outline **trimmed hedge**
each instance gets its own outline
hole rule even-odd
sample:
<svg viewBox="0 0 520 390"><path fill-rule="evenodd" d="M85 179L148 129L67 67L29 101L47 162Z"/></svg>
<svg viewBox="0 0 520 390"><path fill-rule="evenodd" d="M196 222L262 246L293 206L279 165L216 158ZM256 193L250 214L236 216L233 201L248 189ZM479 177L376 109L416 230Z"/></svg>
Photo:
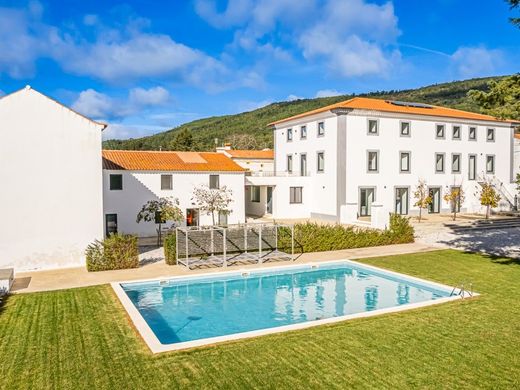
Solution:
<svg viewBox="0 0 520 390"><path fill-rule="evenodd" d="M97 240L88 246L85 252L86 256L86 265L88 271L98 271L137 268L139 265L139 254L137 236L131 235L112 234L102 241Z"/></svg>
<svg viewBox="0 0 520 390"><path fill-rule="evenodd" d="M336 224L337 225L324 225L310 222L294 224L294 232L295 252L302 253L327 251L365 247L407 243L414 242L414 230L409 222L409 218L396 214L392 214L390 218L390 225L389 229L383 230L367 229ZM290 231L287 227L280 230L279 239L279 247L285 251L290 250L291 245L290 236Z"/></svg>
<svg viewBox="0 0 520 390"><path fill-rule="evenodd" d="M171 265L175 265L177 264L176 257L176 236L174 233L170 233L165 237L163 241L164 251L165 260L166 264Z"/></svg>

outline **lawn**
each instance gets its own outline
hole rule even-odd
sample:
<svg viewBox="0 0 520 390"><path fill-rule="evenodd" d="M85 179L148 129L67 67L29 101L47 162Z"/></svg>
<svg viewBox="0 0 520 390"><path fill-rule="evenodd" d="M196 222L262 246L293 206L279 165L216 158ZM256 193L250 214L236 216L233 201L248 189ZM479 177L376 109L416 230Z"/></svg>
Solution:
<svg viewBox="0 0 520 390"><path fill-rule="evenodd" d="M99 389L132 388L175 388L182 387L203 388L347 388L520 388L520 262L452 251L438 251L427 253L362 260L367 263L452 285L465 280L472 280L481 297L431 307L235 342L184 352L176 352L152 355L130 324L126 315L109 286L104 286L11 296L0 311L0 388L79 388Z"/></svg>

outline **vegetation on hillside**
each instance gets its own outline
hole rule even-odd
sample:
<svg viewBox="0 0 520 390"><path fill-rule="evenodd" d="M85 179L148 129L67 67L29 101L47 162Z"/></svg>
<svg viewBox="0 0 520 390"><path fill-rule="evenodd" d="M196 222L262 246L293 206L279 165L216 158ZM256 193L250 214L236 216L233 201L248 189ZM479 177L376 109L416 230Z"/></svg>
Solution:
<svg viewBox="0 0 520 390"><path fill-rule="evenodd" d="M215 139L218 139L218 143L231 142L235 148L259 149L272 146L272 130L266 125L274 121L351 98L356 95L344 95L340 96L311 99L304 99L288 102L279 102L248 112L238 114L206 118L190 122L173 129L147 137L125 140L108 140L104 142L104 149L153 150L167 150L180 144L174 141L178 134L187 130L191 132L192 138L189 148L195 150L212 150L215 146ZM478 104L467 96L468 91L475 90L487 91L489 81L500 80L502 77L492 77L467 80L441 84L410 90L376 92L360 95L376 98L421 102L477 112L481 111Z"/></svg>
<svg viewBox="0 0 520 390"><path fill-rule="evenodd" d="M475 90L468 91L468 97L478 105L483 112L503 119L511 119L520 120L520 74L516 74L489 83L489 91Z"/></svg>

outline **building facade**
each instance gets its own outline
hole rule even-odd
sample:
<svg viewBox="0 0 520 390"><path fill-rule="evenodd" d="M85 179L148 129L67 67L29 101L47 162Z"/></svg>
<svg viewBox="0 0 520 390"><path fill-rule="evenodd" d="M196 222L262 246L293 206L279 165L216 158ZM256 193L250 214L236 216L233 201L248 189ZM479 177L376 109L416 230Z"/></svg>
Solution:
<svg viewBox="0 0 520 390"><path fill-rule="evenodd" d="M0 144L0 175L2 182L0 201L4 207L0 229L0 267L14 267L16 271L81 265L85 263L84 250L93 240L103 238L102 167L101 148L103 124L90 120L29 87L0 98L0 130L2 137Z"/></svg>
<svg viewBox="0 0 520 390"><path fill-rule="evenodd" d="M514 157L514 123L500 120L490 116L423 104L356 98L350 100L292 117L273 123L275 150L275 176L272 181L275 218L316 218L345 223L359 223L379 227L387 226L389 213L411 215L419 213L413 194L420 180L425 181L432 201L427 213L449 213L454 206L462 212L477 213L484 212L479 200L479 189L483 181L491 181L502 197L500 208L507 209L513 205ZM452 187L461 187L467 197L462 205L451 205L442 198Z"/></svg>
<svg viewBox="0 0 520 390"><path fill-rule="evenodd" d="M105 234L116 232L134 234L144 237L156 235L157 225L153 222L136 222L137 213L146 202L163 198L177 199L184 218L180 225L211 225L213 221L212 216L200 211L194 203L192 197L194 189L199 186L206 186L212 189L216 189L225 187L231 190L233 199L229 215L223 213L215 216L215 222L223 225L241 223L245 223L244 196L244 169L223 154L206 152L132 151L120 151L104 150L103 155L103 189L105 228ZM167 221L166 228L178 223Z"/></svg>

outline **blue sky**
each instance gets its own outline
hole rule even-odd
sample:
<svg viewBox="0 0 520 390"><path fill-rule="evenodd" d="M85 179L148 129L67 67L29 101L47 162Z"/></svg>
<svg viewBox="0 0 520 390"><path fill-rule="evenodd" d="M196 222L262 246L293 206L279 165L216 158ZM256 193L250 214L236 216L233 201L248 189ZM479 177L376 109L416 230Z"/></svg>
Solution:
<svg viewBox="0 0 520 390"><path fill-rule="evenodd" d="M166 2L138 0L123 2L106 0L28 1L0 0L0 94L10 92L28 84L89 116L110 123L104 138L121 138L136 137L161 131L198 118L250 110L276 101L388 89L404 89L453 80L518 72L520 60L520 30L507 21L513 14L503 0L440 0L422 1L332 0L179 0Z"/></svg>

